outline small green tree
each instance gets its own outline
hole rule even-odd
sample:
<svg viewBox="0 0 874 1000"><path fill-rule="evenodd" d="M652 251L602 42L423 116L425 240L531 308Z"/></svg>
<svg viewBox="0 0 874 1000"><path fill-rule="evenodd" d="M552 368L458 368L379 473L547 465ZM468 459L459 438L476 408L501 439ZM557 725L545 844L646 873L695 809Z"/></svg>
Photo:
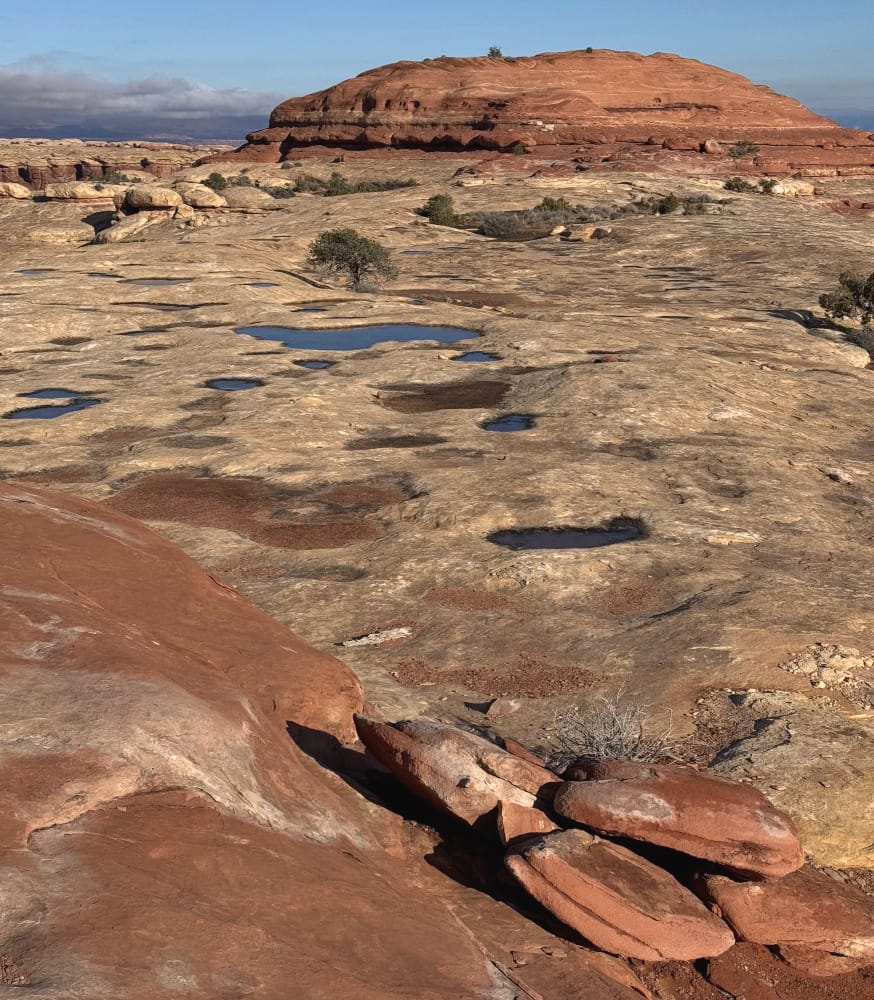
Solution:
<svg viewBox="0 0 874 1000"><path fill-rule="evenodd" d="M754 186L749 182L739 176L735 176L726 180L724 184L724 189L734 192L743 193L751 192L755 190Z"/></svg>
<svg viewBox="0 0 874 1000"><path fill-rule="evenodd" d="M862 325L867 327L874 324L874 272L866 278L859 274L847 271L840 274L838 287L833 291L820 296L819 303L829 317L835 319L847 318L860 319Z"/></svg>
<svg viewBox="0 0 874 1000"><path fill-rule="evenodd" d="M488 51L488 57L490 58L499 59L503 58L503 54L501 48L496 45L491 45Z"/></svg>
<svg viewBox="0 0 874 1000"><path fill-rule="evenodd" d="M543 213L560 213L572 211L572 206L568 200L563 197L557 197L545 196L539 204L534 207L533 211Z"/></svg>
<svg viewBox="0 0 874 1000"><path fill-rule="evenodd" d="M758 156L760 149L757 145L747 140L741 140L728 150L728 154L731 158L738 159L748 156L753 157Z"/></svg>
<svg viewBox="0 0 874 1000"><path fill-rule="evenodd" d="M216 192L219 192L225 189L228 185L227 179L220 172L212 172L202 183Z"/></svg>
<svg viewBox="0 0 874 1000"><path fill-rule="evenodd" d="M587 48L586 46L585 52L588 54L592 54L594 50L592 46L588 46Z"/></svg>
<svg viewBox="0 0 874 1000"><path fill-rule="evenodd" d="M682 204L678 196L673 191L657 203L656 208L657 213L662 215L675 213L681 208Z"/></svg>
<svg viewBox="0 0 874 1000"><path fill-rule="evenodd" d="M429 198L423 206L418 210L418 214L425 216L432 224L451 227L457 226L458 220L454 208L454 202L451 196L447 194L438 194Z"/></svg>
<svg viewBox="0 0 874 1000"><path fill-rule="evenodd" d="M322 232L309 246L308 263L329 272L347 274L351 289L360 290L364 282L375 282L396 276L397 270L391 261L388 250L375 240L366 237L350 227Z"/></svg>
<svg viewBox="0 0 874 1000"><path fill-rule="evenodd" d="M762 194L769 195L773 195L778 183L777 179L773 178L763 178L759 180L758 185L759 190Z"/></svg>

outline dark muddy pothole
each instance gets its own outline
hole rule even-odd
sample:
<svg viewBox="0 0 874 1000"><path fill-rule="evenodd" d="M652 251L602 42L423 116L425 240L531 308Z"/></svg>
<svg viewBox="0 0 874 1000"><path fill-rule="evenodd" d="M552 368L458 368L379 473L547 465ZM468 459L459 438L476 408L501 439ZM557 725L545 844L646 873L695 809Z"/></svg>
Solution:
<svg viewBox="0 0 874 1000"><path fill-rule="evenodd" d="M486 537L489 542L516 550L575 549L601 547L639 539L645 537L643 525L638 521L622 518L616 518L604 526L591 528L559 527L508 529L493 532Z"/></svg>
<svg viewBox="0 0 874 1000"><path fill-rule="evenodd" d="M458 328L403 324L389 325L354 327L342 329L326 329L322 330L264 326L251 326L235 328L235 332L263 340L278 341L293 349L312 350L349 351L366 349L384 342L434 341L452 343L478 337L478 333Z"/></svg>
<svg viewBox="0 0 874 1000"><path fill-rule="evenodd" d="M235 378L216 378L208 380L204 383L204 387L217 390L226 391L241 391L251 389L265 385L264 381L259 379Z"/></svg>
<svg viewBox="0 0 874 1000"><path fill-rule="evenodd" d="M385 390L394 391L398 395L388 395L381 399L382 405L389 409L404 413L418 413L449 409L476 409L493 407L501 402L511 386L507 381L472 380L464 382L430 385L407 385L403 384L386 386Z"/></svg>
<svg viewBox="0 0 874 1000"><path fill-rule="evenodd" d="M278 284L274 282L250 282L246 283L248 287L261 288L278 287Z"/></svg>
<svg viewBox="0 0 874 1000"><path fill-rule="evenodd" d="M529 430L535 426L535 419L533 415L517 413L511 413L480 424L483 430L495 432L515 432Z"/></svg>
<svg viewBox="0 0 874 1000"><path fill-rule="evenodd" d="M297 308L292 311L302 313L319 313L328 311L327 307L314 305L309 306L305 306Z"/></svg>
<svg viewBox="0 0 874 1000"><path fill-rule="evenodd" d="M336 362L327 361L315 359L308 359L292 362L296 365L303 368L311 370L322 370L330 368L334 366Z"/></svg>
<svg viewBox="0 0 874 1000"><path fill-rule="evenodd" d="M364 437L348 442L346 446L347 450L364 450L397 449L424 447L444 443L449 440L441 436L428 434L412 435L398 435L386 437Z"/></svg>
<svg viewBox="0 0 874 1000"><path fill-rule="evenodd" d="M501 356L490 352L475 351L471 351L453 357L450 360L469 363L484 363L502 360Z"/></svg>
<svg viewBox="0 0 874 1000"><path fill-rule="evenodd" d="M139 278L135 279L122 279L125 283L142 286L151 287L163 287L174 286L189 282L192 279L184 278L173 279L163 278Z"/></svg>
<svg viewBox="0 0 874 1000"><path fill-rule="evenodd" d="M76 398L65 404L39 406L19 409L4 414L5 419L51 419L94 406L99 404L101 400L94 398Z"/></svg>

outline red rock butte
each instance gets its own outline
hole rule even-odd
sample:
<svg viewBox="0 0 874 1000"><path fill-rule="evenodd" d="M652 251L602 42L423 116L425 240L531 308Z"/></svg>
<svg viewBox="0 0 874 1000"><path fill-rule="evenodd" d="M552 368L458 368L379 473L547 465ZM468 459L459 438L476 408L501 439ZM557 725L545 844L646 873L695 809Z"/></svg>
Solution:
<svg viewBox="0 0 874 1000"><path fill-rule="evenodd" d="M542 156L565 159L601 152L600 160L621 147L637 147L640 152L668 151L722 157L735 142L747 141L761 148L757 167L834 174L874 173L874 136L840 126L791 99L729 71L675 55L596 50L547 53L529 57L441 57L420 62L404 61L373 69L320 92L285 101L272 111L269 128L250 134L238 153L241 158L271 161L298 156L304 149L458 151L503 152L524 149Z"/></svg>

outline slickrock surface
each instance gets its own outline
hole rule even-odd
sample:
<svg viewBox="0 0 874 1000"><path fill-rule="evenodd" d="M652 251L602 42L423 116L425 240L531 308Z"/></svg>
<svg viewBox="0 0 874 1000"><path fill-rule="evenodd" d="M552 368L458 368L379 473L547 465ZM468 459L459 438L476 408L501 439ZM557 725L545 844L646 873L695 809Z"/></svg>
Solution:
<svg viewBox="0 0 874 1000"><path fill-rule="evenodd" d="M742 940L790 949L807 949L853 959L859 966L874 965L874 898L849 885L835 880L811 868L805 868L775 882L765 883L737 882L720 875L708 875L703 880L704 894Z"/></svg>
<svg viewBox="0 0 874 1000"><path fill-rule="evenodd" d="M874 171L874 139L866 133L843 128L787 98L729 71L671 54L640 55L636 53L598 50L551 53L513 58L438 58L417 62L405 61L373 69L320 92L282 102L272 113L268 128L251 134L240 155L262 160L294 157L309 146L349 149L510 150L517 144L547 157L594 156L594 162L631 144L650 159L658 149L725 160L728 149L741 140L760 146L759 158L773 169L808 171L812 174Z"/></svg>
<svg viewBox="0 0 874 1000"><path fill-rule="evenodd" d="M426 839L361 797L295 747L285 725L346 738L362 691L343 664L312 649L146 527L102 506L7 483L0 490L3 569L0 585L0 782L5 800L0 819L0 988L15 986L38 1000L112 997L121 1000L168 1000L181 994L205 1000L253 995L317 997L329 995L340 1000L453 1000L459 996L511 1000L520 984L550 1000L634 1000L641 995L628 968L609 969L575 948L565 964L548 962L511 974L512 951L532 947L543 958L561 947L554 937L488 898L437 873L422 860ZM563 990L562 974L579 985Z"/></svg>
<svg viewBox="0 0 874 1000"><path fill-rule="evenodd" d="M805 860L799 836L789 816L773 807L764 795L754 788L675 766L606 760L589 767L572 768L568 777L581 779L563 782L555 795L554 806L561 815L604 833L645 841L753 875L778 878L800 868Z"/></svg>
<svg viewBox="0 0 874 1000"><path fill-rule="evenodd" d="M478 736L425 719L387 724L357 714L355 724L362 742L405 785L417 794L468 823L495 829L500 805L505 802L530 808L541 798L550 795L558 780L553 773L506 752Z"/></svg>
<svg viewBox="0 0 874 1000"><path fill-rule="evenodd" d="M523 842L507 854L506 865L523 886L556 916L601 949L620 955L654 961L673 959L691 960L720 954L733 945L734 937L726 925L707 910L693 894L679 884L670 874L623 847L576 829L547 835L534 842Z"/></svg>

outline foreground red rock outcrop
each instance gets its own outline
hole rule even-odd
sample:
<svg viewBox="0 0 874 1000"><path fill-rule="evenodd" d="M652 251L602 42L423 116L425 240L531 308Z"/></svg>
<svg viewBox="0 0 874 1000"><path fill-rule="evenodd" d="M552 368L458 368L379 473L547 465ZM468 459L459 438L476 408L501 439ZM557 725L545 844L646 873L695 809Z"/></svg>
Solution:
<svg viewBox="0 0 874 1000"><path fill-rule="evenodd" d="M870 135L841 127L790 99L726 70L670 54L640 55L636 53L599 50L550 53L518 58L437 58L420 62L404 61L374 69L320 92L283 102L273 111L268 128L249 135L241 157L271 160L294 156L307 147L509 151L523 147L541 156L562 158L600 150L609 153L630 145L651 153L659 149L723 159L731 145L743 141L758 145L761 168L778 172L793 169L812 174L874 171L874 140Z"/></svg>
<svg viewBox="0 0 874 1000"><path fill-rule="evenodd" d="M82 501L4 484L0 488L3 564L0 586L0 780L4 801L0 822L0 985L22 985L41 998L113 996L119 998L285 996L346 998L504 996L482 951L426 887L428 879L385 854L394 836L375 811L297 749L285 733L288 720L346 738L362 695L357 681L341 663L317 652L204 572L177 548L130 518ZM631 992L606 987L586 997L626 1000Z"/></svg>

